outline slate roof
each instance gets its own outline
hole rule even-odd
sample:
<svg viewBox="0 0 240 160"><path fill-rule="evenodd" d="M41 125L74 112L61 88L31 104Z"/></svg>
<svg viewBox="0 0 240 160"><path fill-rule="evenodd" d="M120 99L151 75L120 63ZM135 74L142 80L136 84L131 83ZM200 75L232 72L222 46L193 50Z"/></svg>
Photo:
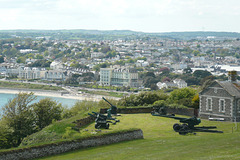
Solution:
<svg viewBox="0 0 240 160"><path fill-rule="evenodd" d="M224 88L229 94L238 98L240 98L240 83L236 82L224 81L215 81Z"/></svg>

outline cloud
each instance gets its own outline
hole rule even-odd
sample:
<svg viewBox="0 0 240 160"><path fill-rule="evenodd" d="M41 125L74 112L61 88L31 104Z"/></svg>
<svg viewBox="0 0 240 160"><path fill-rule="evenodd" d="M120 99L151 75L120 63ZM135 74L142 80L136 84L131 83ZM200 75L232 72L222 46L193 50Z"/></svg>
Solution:
<svg viewBox="0 0 240 160"><path fill-rule="evenodd" d="M227 28L223 25L218 25L226 21L230 24L236 25L236 19L239 19L240 11L240 1L232 0L150 0L146 1L132 0L123 0L119 1L113 0L0 0L0 16L1 28L12 28L16 27L29 28L37 28L42 29L52 27L52 29L63 28L108 29L127 29L147 31L165 31L171 28L171 30L189 30L196 30L205 26L205 28L209 28L213 26L218 30ZM226 29L231 30L231 26Z"/></svg>

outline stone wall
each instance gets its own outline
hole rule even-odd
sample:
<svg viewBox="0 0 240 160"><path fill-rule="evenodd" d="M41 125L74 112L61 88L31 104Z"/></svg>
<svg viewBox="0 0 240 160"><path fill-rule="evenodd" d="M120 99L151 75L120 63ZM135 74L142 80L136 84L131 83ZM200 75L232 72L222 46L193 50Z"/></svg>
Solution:
<svg viewBox="0 0 240 160"><path fill-rule="evenodd" d="M79 120L77 120L72 123L75 123L77 128L79 128L87 125L93 122L94 122L95 118L90 116L87 117Z"/></svg>
<svg viewBox="0 0 240 160"><path fill-rule="evenodd" d="M143 113L150 113L152 111L152 107L148 107L146 108L119 108L117 109L117 113L128 114ZM107 113L108 108L103 108L105 109L100 109L100 113L102 114Z"/></svg>
<svg viewBox="0 0 240 160"><path fill-rule="evenodd" d="M173 108L167 108L167 112L170 114L176 114L190 116L198 116L198 109L188 108L177 108L179 109ZM120 113L124 114L128 114L145 113L151 113L152 110L153 112L153 108L151 107L148 107L144 108L118 108L117 112ZM107 109L109 108L104 108L106 109L100 109L100 113L102 114L107 113Z"/></svg>
<svg viewBox="0 0 240 160"><path fill-rule="evenodd" d="M188 108L177 108L179 109L173 108L167 108L167 113L170 114L187 115L185 116L194 116L198 117L198 109Z"/></svg>
<svg viewBox="0 0 240 160"><path fill-rule="evenodd" d="M2 152L0 152L0 160L25 160L43 157L46 156L54 155L59 154L66 152L89 147L95 147L97 146L110 144L119 142L124 141L139 139L143 139L143 134L142 130L138 129L140 130L128 131L120 133L115 133L107 135L103 135L86 139L80 140L67 141L65 142L60 142L52 144L43 145L35 147L31 147L27 148L8 151Z"/></svg>

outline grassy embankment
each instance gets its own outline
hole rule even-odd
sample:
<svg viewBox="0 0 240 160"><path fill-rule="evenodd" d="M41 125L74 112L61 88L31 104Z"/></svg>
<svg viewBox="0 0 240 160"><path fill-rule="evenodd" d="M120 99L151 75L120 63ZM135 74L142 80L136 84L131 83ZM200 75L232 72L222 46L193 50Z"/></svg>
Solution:
<svg viewBox="0 0 240 160"><path fill-rule="evenodd" d="M48 85L36 84L27 83L13 82L0 81L0 87L3 88L21 89L32 89L47 90L62 90L62 88L60 87Z"/></svg>
<svg viewBox="0 0 240 160"><path fill-rule="evenodd" d="M190 135L182 136L172 130L172 124L179 122L175 120L167 118L151 116L150 114L132 114L130 115L123 115L118 118L122 121L116 125L111 125L109 131L113 131L134 128L141 128L144 133L144 139L119 143L110 145L91 148L75 151L55 156L48 157L41 159L52 160L59 159L57 160L82 159L205 159L240 159L240 138L239 129L232 131L236 124L229 122L217 122L202 120L201 125L207 126L210 125L216 125L218 129L224 131L224 133L204 133L198 132L197 135ZM89 131L94 131L94 123L86 127ZM106 130L102 131L106 133Z"/></svg>

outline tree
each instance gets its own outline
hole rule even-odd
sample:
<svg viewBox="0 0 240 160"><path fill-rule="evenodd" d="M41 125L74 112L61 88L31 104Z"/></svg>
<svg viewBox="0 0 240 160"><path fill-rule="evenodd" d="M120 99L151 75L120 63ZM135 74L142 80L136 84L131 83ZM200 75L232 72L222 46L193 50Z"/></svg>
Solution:
<svg viewBox="0 0 240 160"><path fill-rule="evenodd" d="M0 56L0 63L3 63L4 61L4 57L2 56Z"/></svg>
<svg viewBox="0 0 240 160"><path fill-rule="evenodd" d="M57 102L48 98L43 98L45 99L41 99L38 103L34 103L33 106L33 111L35 115L36 124L39 128L40 130L52 123L52 120L61 120L61 114L63 110L62 107L61 103L57 104Z"/></svg>
<svg viewBox="0 0 240 160"><path fill-rule="evenodd" d="M200 51L196 50L195 50L191 53L195 56L198 56L196 55L200 54Z"/></svg>
<svg viewBox="0 0 240 160"><path fill-rule="evenodd" d="M204 78L208 76L212 75L209 71L203 70L196 70L195 72L194 70L193 76L199 78Z"/></svg>
<svg viewBox="0 0 240 160"><path fill-rule="evenodd" d="M188 67L184 69L183 72L183 73L187 74L192 73L192 69L189 67Z"/></svg>
<svg viewBox="0 0 240 160"><path fill-rule="evenodd" d="M109 46L102 46L101 48L101 52L106 53L112 50L110 48Z"/></svg>
<svg viewBox="0 0 240 160"><path fill-rule="evenodd" d="M10 100L9 101L3 108L3 115L2 119L5 121L7 126L12 129L12 135L11 133L12 142L12 146L16 147L20 144L23 138L35 132L35 131L34 116L32 113L32 108L30 104L35 98L36 98L32 92L30 93L24 93L20 92L16 97Z"/></svg>
<svg viewBox="0 0 240 160"><path fill-rule="evenodd" d="M195 95L196 95L197 91L195 89L189 88L183 88L181 89L177 89L171 92L169 97L168 100L169 103L181 104L188 107L192 107L192 100Z"/></svg>
<svg viewBox="0 0 240 160"><path fill-rule="evenodd" d="M44 58L43 55L37 54L36 57L36 59L43 59Z"/></svg>
<svg viewBox="0 0 240 160"><path fill-rule="evenodd" d="M160 68L159 71L165 73L169 73L170 71L171 70L167 67L162 67L164 68Z"/></svg>
<svg viewBox="0 0 240 160"><path fill-rule="evenodd" d="M8 125L6 125L4 120L1 120L0 123L0 149L9 148L13 145L11 145L12 139L11 141L12 137L11 139L12 132L11 128L8 127Z"/></svg>
<svg viewBox="0 0 240 160"><path fill-rule="evenodd" d="M199 107L199 95L198 94L194 96L192 100L192 104L193 108L194 108L198 109Z"/></svg>
<svg viewBox="0 0 240 160"><path fill-rule="evenodd" d="M24 57L18 57L16 61L18 63L25 63L26 62L26 58Z"/></svg>
<svg viewBox="0 0 240 160"><path fill-rule="evenodd" d="M155 78L156 77L154 73L155 72L147 72L145 75L145 77L151 77Z"/></svg>
<svg viewBox="0 0 240 160"><path fill-rule="evenodd" d="M214 82L215 78L214 76L208 76L204 78L203 78L200 83L202 86L201 85L202 90L206 88L212 84Z"/></svg>
<svg viewBox="0 0 240 160"><path fill-rule="evenodd" d="M162 92L156 91L152 91L154 92L141 92L140 94L136 95L133 94L128 97L124 97L119 101L119 105L126 106L139 106L152 104L156 101L160 100L164 100L165 101L168 97L168 95Z"/></svg>

